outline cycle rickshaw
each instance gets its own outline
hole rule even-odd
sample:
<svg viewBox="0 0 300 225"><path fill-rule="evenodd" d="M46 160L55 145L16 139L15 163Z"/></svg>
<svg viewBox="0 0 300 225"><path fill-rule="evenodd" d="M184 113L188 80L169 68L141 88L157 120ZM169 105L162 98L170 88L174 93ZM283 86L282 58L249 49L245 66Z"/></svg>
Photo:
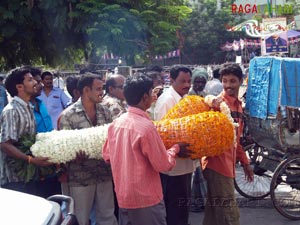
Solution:
<svg viewBox="0 0 300 225"><path fill-rule="evenodd" d="M246 122L248 131L255 142L244 147L246 153L250 160L255 175L254 182L248 182L244 179L244 175L239 164L237 164L235 182L236 190L245 197L252 199L260 199L264 198L270 194L272 202L278 212L289 219L300 220L300 59L268 57L257 57L250 61L250 66L246 99Z"/></svg>

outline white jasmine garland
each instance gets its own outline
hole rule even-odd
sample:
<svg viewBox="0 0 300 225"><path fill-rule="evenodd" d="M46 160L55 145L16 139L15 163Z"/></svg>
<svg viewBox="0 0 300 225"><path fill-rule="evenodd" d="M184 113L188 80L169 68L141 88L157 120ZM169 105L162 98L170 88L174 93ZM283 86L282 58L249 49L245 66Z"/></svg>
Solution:
<svg viewBox="0 0 300 225"><path fill-rule="evenodd" d="M44 133L38 133L36 136L36 141L31 147L31 151L34 156L39 157L48 157L51 159L48 161L55 163L65 163L75 159L76 157L76 153L80 151L84 151L89 157L89 158L100 159L102 158L102 147L104 144L107 137L108 128L108 124L106 125L76 130L61 130L59 131L55 130L50 132Z"/></svg>
<svg viewBox="0 0 300 225"><path fill-rule="evenodd" d="M230 109L226 103L224 102L223 101L220 105L220 109L221 113L223 113L233 125L235 131L236 126L237 127L239 127L239 124L234 122L234 119L232 118ZM234 132L234 143L235 147L237 143L236 140L236 132Z"/></svg>
<svg viewBox="0 0 300 225"><path fill-rule="evenodd" d="M206 104L208 104L209 107L212 107L213 100L216 99L216 96L210 95L206 95L208 96L205 96L204 100Z"/></svg>
<svg viewBox="0 0 300 225"><path fill-rule="evenodd" d="M240 126L239 125L239 124L234 122L234 120L231 115L231 111L227 104L225 102L221 102L220 107L220 109L221 113L222 113L227 116L227 117L232 124L236 127Z"/></svg>

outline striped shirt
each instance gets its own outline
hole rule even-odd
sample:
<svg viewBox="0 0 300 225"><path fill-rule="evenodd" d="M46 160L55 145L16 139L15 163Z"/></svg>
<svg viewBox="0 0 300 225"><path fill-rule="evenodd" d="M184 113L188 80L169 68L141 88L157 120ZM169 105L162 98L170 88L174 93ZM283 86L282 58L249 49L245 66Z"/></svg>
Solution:
<svg viewBox="0 0 300 225"><path fill-rule="evenodd" d="M14 142L18 141L20 137L26 134L36 134L36 123L34 117L33 111L33 107L31 104L27 103L19 97L15 96L12 100L4 109L1 115L0 120L1 133L0 142L3 143L10 140ZM2 185L8 182L16 182L21 181L7 164L7 154L0 150L1 157L0 155L0 175L1 177L0 182Z"/></svg>
<svg viewBox="0 0 300 225"><path fill-rule="evenodd" d="M179 150L179 146L175 145L167 151L155 127L146 112L134 107L129 107L127 113L123 114L110 125L108 131L108 137L103 148L103 158L111 163L115 187L117 198L120 208L124 208L131 209L149 207L159 203L163 198L162 190L159 172L167 171L173 168L176 163L175 156Z"/></svg>

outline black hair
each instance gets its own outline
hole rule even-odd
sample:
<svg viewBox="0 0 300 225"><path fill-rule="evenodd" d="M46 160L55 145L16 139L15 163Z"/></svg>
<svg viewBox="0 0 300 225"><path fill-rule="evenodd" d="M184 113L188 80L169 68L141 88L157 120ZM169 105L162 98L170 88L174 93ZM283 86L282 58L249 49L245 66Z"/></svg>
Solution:
<svg viewBox="0 0 300 225"><path fill-rule="evenodd" d="M163 70L163 68L157 65L153 65L155 66L151 67L150 71L153 71L161 73Z"/></svg>
<svg viewBox="0 0 300 225"><path fill-rule="evenodd" d="M222 67L218 66L215 66L213 69L213 78L219 79L220 77L220 68Z"/></svg>
<svg viewBox="0 0 300 225"><path fill-rule="evenodd" d="M145 74L154 81L156 79L161 76L160 73L161 72L155 71L150 71Z"/></svg>
<svg viewBox="0 0 300 225"><path fill-rule="evenodd" d="M81 95L83 92L84 87L88 87L92 88L93 82L96 79L98 79L102 81L102 77L91 73L87 73L83 75L79 78L77 87L80 92Z"/></svg>
<svg viewBox="0 0 300 225"><path fill-rule="evenodd" d="M41 76L42 80L44 80L45 76L52 76L53 79L53 75L50 71L46 71L42 73Z"/></svg>
<svg viewBox="0 0 300 225"><path fill-rule="evenodd" d="M93 71L88 72L94 74L102 78L100 79L103 79L103 73L100 73L102 72L95 70L91 70Z"/></svg>
<svg viewBox="0 0 300 225"><path fill-rule="evenodd" d="M41 77L42 71L42 70L36 67L30 67L30 70L33 77L40 75Z"/></svg>
<svg viewBox="0 0 300 225"><path fill-rule="evenodd" d="M180 65L176 65L172 67L170 71L170 76L173 80L177 80L176 79L181 71L182 72L183 72L191 74L189 75L192 76L192 71L188 68L184 66Z"/></svg>
<svg viewBox="0 0 300 225"><path fill-rule="evenodd" d="M116 86L117 82L116 84L115 77L111 76L106 80L105 87L105 94L108 94L109 92L109 87L113 87Z"/></svg>
<svg viewBox="0 0 300 225"><path fill-rule="evenodd" d="M224 65L223 63L220 69L220 73L221 77L222 80L222 77L227 75L231 74L235 76L240 80L243 78L243 73L239 65L235 63L225 63Z"/></svg>
<svg viewBox="0 0 300 225"><path fill-rule="evenodd" d="M53 73L53 77L57 77L56 78L61 76L60 72L58 71L57 71Z"/></svg>
<svg viewBox="0 0 300 225"><path fill-rule="evenodd" d="M79 88L78 87L79 76L68 76L66 80L66 88L69 94L74 98L73 93L74 90Z"/></svg>
<svg viewBox="0 0 300 225"><path fill-rule="evenodd" d="M24 80L26 74L30 73L30 69L21 67L22 68L17 68L9 72L6 78L5 83L5 87L10 95L13 97L17 95L18 95L18 91L16 87L17 84L23 84Z"/></svg>
<svg viewBox="0 0 300 225"><path fill-rule="evenodd" d="M126 80L124 87L124 95L128 105L133 106L137 105L142 99L145 93L149 93L150 89L152 89L153 85L153 80L144 74L140 73L135 76L129 76Z"/></svg>

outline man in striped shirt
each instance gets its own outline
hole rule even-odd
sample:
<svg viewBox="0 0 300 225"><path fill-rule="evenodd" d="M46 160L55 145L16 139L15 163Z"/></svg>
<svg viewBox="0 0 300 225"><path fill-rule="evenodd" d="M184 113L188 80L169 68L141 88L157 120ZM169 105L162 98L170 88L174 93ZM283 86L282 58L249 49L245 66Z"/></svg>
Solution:
<svg viewBox="0 0 300 225"><path fill-rule="evenodd" d="M48 162L48 158L42 157L34 157L29 156L24 153L14 145L18 142L21 137L26 134L35 135L36 131L36 125L33 112L33 107L29 102L31 98L37 91L36 87L37 83L32 76L29 70L25 68L20 68L14 70L9 73L6 79L5 84L6 89L13 98L11 102L4 108L0 118L0 134L1 132L0 141L1 145L0 158L0 181L1 187L14 190L32 194L36 194L36 187L34 182L25 183L25 181L20 178L14 168L7 162L12 161L23 160L30 164L31 163L38 166L48 166L52 164Z"/></svg>
<svg viewBox="0 0 300 225"><path fill-rule="evenodd" d="M176 144L167 151L154 125L145 111L151 106L152 100L152 91L153 83L151 79L144 75L139 75L127 78L124 88L124 96L129 106L128 112L122 115L111 124L108 130L108 137L103 148L103 158L111 164L116 194L120 209L119 212L119 224L166 225L166 214L159 172L171 170L176 164L175 158L177 153L184 151L184 146L180 152L180 146Z"/></svg>

